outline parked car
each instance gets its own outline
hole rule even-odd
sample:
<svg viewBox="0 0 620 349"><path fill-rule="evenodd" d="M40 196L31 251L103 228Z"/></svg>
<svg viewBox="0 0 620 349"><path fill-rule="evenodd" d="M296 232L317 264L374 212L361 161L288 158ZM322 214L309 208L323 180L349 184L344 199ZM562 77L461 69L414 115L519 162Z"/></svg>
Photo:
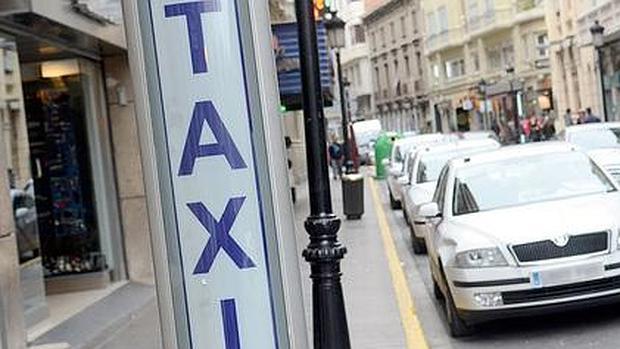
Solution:
<svg viewBox="0 0 620 349"><path fill-rule="evenodd" d="M500 146L499 142L490 138L483 138L475 140L462 140L439 145L432 147L424 147L414 154L406 175L408 187L403 196L403 208L406 219L410 226L412 245L415 254L421 254L426 252L424 229L419 228L425 226L425 218L419 215L418 211L421 205L431 201L436 187L437 179L442 169L451 158L479 153L498 149Z"/></svg>
<svg viewBox="0 0 620 349"><path fill-rule="evenodd" d="M616 181L620 182L620 122L612 122L608 123L593 123L571 126L566 129L561 136L565 140L576 145L589 154L592 158L596 162L613 176Z"/></svg>
<svg viewBox="0 0 620 349"><path fill-rule="evenodd" d="M376 119L366 120L354 122L351 127L352 129L352 134L358 149L359 158L362 165L370 165L374 163L374 145L382 130L380 120Z"/></svg>
<svg viewBox="0 0 620 349"><path fill-rule="evenodd" d="M40 247L36 208L34 194L34 190L31 181L24 190L18 189L11 189L10 194L13 210L16 232L17 242L20 262L25 262L40 255Z"/></svg>
<svg viewBox="0 0 620 349"><path fill-rule="evenodd" d="M490 152L450 160L441 172L433 201L420 207L420 214L426 218L428 252L435 296L445 300L448 325L453 336L462 336L472 333L475 324L502 318L525 316L620 301L620 252L619 248L620 208L619 186L585 153L566 143L550 142L513 146Z"/></svg>
<svg viewBox="0 0 620 349"><path fill-rule="evenodd" d="M392 152L389 160L388 175L387 174L388 191L390 199L390 204L392 209L397 209L401 207L401 198L402 196L401 188L402 178L399 183L399 178L404 175L404 163L406 154L410 151L413 150L421 145L433 143L438 143L446 140L446 138L443 134L437 133L417 135L406 138L402 138L395 141L392 148Z"/></svg>

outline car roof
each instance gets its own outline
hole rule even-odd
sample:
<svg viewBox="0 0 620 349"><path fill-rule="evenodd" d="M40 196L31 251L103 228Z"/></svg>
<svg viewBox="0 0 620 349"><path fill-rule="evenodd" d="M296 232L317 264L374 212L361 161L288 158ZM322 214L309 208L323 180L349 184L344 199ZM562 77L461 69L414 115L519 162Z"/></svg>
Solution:
<svg viewBox="0 0 620 349"><path fill-rule="evenodd" d="M507 146L499 149L472 155L458 157L451 160L448 164L455 168L461 168L484 163L490 163L512 159L516 159L538 155L558 153L563 153L577 151L576 146L566 142L556 141L552 142L541 142L524 144Z"/></svg>
<svg viewBox="0 0 620 349"><path fill-rule="evenodd" d="M435 140L439 140L444 139L444 135L440 133L433 133L431 134L424 134L407 137L398 139L394 142L394 146L398 146L431 142Z"/></svg>
<svg viewBox="0 0 620 349"><path fill-rule="evenodd" d="M607 129L612 128L620 128L620 122L605 122L603 123L593 123L574 125L570 126L566 128L566 133L574 133L582 131L595 130Z"/></svg>
<svg viewBox="0 0 620 349"><path fill-rule="evenodd" d="M489 138L485 139L465 139L453 141L445 143L439 143L435 145L428 145L420 149L420 152L431 154L448 152L460 149L479 148L479 147L496 146L499 148L500 144L496 140Z"/></svg>

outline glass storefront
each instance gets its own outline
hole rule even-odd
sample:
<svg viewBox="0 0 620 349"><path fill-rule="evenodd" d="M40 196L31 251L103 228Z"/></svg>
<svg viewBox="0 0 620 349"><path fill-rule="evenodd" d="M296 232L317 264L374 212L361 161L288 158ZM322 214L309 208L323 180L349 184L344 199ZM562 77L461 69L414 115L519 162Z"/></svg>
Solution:
<svg viewBox="0 0 620 349"><path fill-rule="evenodd" d="M29 63L20 64L20 51L19 43L0 33L0 82L4 87L5 94L0 93L0 117L4 148L0 155L6 159L16 231L22 293L27 326L33 326L48 316L48 297L53 294L104 288L112 282L124 278L120 228L107 116L101 67L98 63L65 53L63 59L45 60L28 59ZM55 47L53 52L61 51Z"/></svg>
<svg viewBox="0 0 620 349"><path fill-rule="evenodd" d="M106 269L106 259L102 252L97 226L87 136L83 81L78 73L79 69L72 71L67 66L68 72L56 72L59 76L42 76L35 80L25 81L23 85L34 186L37 190L36 206L45 277L101 271ZM44 71L45 63L29 68L41 71L42 75L49 72ZM78 68L77 60L69 60L66 64L73 63Z"/></svg>

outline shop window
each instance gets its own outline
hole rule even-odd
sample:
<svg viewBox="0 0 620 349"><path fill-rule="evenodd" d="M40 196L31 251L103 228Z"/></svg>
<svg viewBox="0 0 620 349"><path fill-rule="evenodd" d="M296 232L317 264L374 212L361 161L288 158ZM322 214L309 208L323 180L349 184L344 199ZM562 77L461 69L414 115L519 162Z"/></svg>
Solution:
<svg viewBox="0 0 620 349"><path fill-rule="evenodd" d="M38 215L38 225L45 276L54 276L106 270L106 260L101 251L99 235L97 227L87 136L84 91L81 75L64 75L24 82L24 94L28 124L28 132L36 198L36 208Z"/></svg>

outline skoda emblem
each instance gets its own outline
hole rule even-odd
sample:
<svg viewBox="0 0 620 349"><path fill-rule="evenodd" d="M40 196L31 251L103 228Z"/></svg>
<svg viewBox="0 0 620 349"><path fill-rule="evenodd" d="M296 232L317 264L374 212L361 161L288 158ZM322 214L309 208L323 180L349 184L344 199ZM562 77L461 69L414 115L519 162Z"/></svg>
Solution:
<svg viewBox="0 0 620 349"><path fill-rule="evenodd" d="M567 245L570 238L568 234L564 234L564 235L559 236L552 239L552 241L555 245L559 247L563 247Z"/></svg>

